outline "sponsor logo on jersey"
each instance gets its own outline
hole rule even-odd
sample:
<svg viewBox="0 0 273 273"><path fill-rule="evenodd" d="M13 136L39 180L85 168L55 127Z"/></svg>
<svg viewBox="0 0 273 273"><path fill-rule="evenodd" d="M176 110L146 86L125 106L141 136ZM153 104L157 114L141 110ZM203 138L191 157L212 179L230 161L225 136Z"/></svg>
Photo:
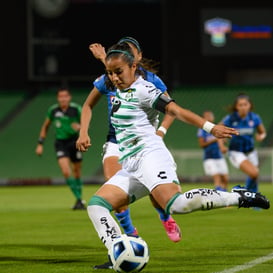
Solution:
<svg viewBox="0 0 273 273"><path fill-rule="evenodd" d="M64 113L60 111L57 111L55 114L55 116L56 118L61 117L65 116L64 115Z"/></svg>

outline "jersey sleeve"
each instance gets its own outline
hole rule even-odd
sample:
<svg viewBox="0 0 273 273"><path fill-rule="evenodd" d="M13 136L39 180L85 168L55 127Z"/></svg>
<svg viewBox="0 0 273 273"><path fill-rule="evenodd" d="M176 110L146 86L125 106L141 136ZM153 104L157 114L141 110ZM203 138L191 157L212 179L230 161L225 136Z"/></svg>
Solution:
<svg viewBox="0 0 273 273"><path fill-rule="evenodd" d="M162 92L161 90L156 88L152 83L146 81L146 83L139 91L139 97L141 105L145 106L143 107L154 108L155 103L162 94Z"/></svg>
<svg viewBox="0 0 273 273"><path fill-rule="evenodd" d="M197 134L198 139L199 137L203 137L203 131L200 127L199 129L198 127Z"/></svg>
<svg viewBox="0 0 273 273"><path fill-rule="evenodd" d="M57 106L57 104L56 104L52 105L52 106L48 108L47 112L46 117L47 118L51 121L53 120L53 111Z"/></svg>
<svg viewBox="0 0 273 273"><path fill-rule="evenodd" d="M105 94L107 93L107 90L105 82L106 78L106 76L107 75L103 74L94 81L93 84L97 89L100 93Z"/></svg>
<svg viewBox="0 0 273 273"><path fill-rule="evenodd" d="M221 122L226 126L230 127L231 126L230 122L231 118L230 120L230 115L226 115L222 120Z"/></svg>
<svg viewBox="0 0 273 273"><path fill-rule="evenodd" d="M160 77L153 73L149 71L147 71L147 81L148 81L154 84L157 89L161 90L162 94L163 93L167 91L167 87Z"/></svg>
<svg viewBox="0 0 273 273"><path fill-rule="evenodd" d="M261 124L263 123L261 118L259 114L255 114L254 118L256 119L254 119L255 123L255 127L257 127Z"/></svg>

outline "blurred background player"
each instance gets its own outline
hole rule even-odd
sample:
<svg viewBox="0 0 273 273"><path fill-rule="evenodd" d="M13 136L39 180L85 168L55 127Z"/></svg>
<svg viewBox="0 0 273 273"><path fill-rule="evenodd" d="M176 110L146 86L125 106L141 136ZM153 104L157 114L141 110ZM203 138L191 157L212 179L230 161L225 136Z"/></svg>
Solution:
<svg viewBox="0 0 273 273"><path fill-rule="evenodd" d="M228 187L228 167L225 159L221 151L218 143L218 139L211 134L200 128L199 128L197 132L198 141L201 148L203 148L203 165L205 174L213 178L214 186L216 190L227 191ZM213 112L209 110L203 111L203 116L207 121L214 122L215 118ZM225 148L227 152L227 147L222 147Z"/></svg>
<svg viewBox="0 0 273 273"><path fill-rule="evenodd" d="M43 154L43 144L50 126L53 122L55 129L55 150L59 166L67 184L70 188L76 199L75 205L71 208L75 210L85 209L84 201L82 199L82 188L83 184L81 179L82 157L82 153L76 149L75 143L78 137L80 126L81 106L71 101L72 97L70 91L66 88L60 88L57 92L57 102L59 103L53 105L48 109L46 117L40 131L38 142L36 149L36 154L40 156Z"/></svg>
<svg viewBox="0 0 273 273"><path fill-rule="evenodd" d="M235 99L233 104L230 109L231 113L222 119L221 123L227 126L233 127L239 131L239 136L234 136L230 139L228 148L229 152L228 153L229 159L232 165L236 168L240 170L247 175L246 179L245 184L246 189L256 192L258 191L258 183L259 169L258 167L259 163L257 150L256 150L254 145L255 139L260 142L264 140L266 136L266 131L261 118L258 114L253 112L254 106L249 96L244 93L240 93ZM223 146L223 142L221 140L221 149Z"/></svg>

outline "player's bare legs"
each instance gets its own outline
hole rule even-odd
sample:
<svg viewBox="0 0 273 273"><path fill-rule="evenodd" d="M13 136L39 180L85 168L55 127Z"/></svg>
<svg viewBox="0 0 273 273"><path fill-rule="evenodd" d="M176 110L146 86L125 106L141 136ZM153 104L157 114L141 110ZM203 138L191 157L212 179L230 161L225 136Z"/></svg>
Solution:
<svg viewBox="0 0 273 273"><path fill-rule="evenodd" d="M249 190L256 192L258 191L258 186L257 182L259 174L259 168L251 163L249 160L244 160L240 165L240 167L239 167L241 171L247 174L246 187Z"/></svg>

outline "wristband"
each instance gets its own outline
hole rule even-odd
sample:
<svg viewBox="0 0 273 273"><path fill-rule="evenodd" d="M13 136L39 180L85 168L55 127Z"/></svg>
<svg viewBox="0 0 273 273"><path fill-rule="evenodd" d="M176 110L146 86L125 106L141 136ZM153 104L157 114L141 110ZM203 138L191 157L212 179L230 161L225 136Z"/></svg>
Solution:
<svg viewBox="0 0 273 273"><path fill-rule="evenodd" d="M156 130L158 130L162 132L165 136L167 132L167 129L165 127L161 126Z"/></svg>
<svg viewBox="0 0 273 273"><path fill-rule="evenodd" d="M38 140L38 144L43 144L45 139L42 137L41 136Z"/></svg>
<svg viewBox="0 0 273 273"><path fill-rule="evenodd" d="M202 126L203 130L207 132L207 133L211 133L212 130L215 125L214 123L207 121L206 121L203 126L203 128Z"/></svg>

